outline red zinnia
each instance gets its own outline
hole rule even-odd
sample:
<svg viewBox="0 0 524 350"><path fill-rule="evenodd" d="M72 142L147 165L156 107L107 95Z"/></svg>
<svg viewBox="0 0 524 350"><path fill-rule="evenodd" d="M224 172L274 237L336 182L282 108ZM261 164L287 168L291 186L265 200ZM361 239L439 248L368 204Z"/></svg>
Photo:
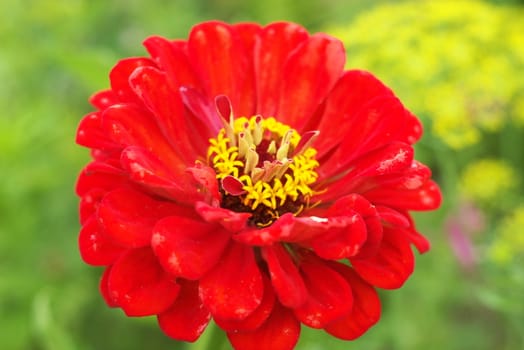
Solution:
<svg viewBox="0 0 524 350"><path fill-rule="evenodd" d="M78 128L77 143L91 149L92 160L79 175L76 191L81 198L80 213L82 228L79 237L80 253L87 264L106 267L99 288L109 306L122 308L128 316L157 315L161 329L176 340L195 341L203 332L211 318L224 330L235 349L292 349L297 342L301 323L349 341L360 336L380 318L380 303L375 288L392 289L400 287L413 271L414 260L411 243L422 253L430 247L426 239L416 231L409 210L428 210L438 208L441 198L438 186L432 181L430 169L414 159L412 145L422 136L421 124L375 76L359 70L344 71L345 53L341 42L324 34L311 35L294 23L274 23L267 26L206 22L193 27L188 40L170 41L160 37L149 37L144 43L151 57L130 58L119 61L110 73L111 88L93 95L91 102L98 110L85 116Z"/></svg>

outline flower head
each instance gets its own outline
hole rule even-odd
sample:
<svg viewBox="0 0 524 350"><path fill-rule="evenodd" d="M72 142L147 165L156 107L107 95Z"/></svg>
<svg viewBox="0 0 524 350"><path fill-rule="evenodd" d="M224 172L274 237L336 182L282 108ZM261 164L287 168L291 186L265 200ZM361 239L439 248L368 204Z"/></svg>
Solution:
<svg viewBox="0 0 524 350"><path fill-rule="evenodd" d="M428 167L413 159L413 145L423 133L420 123L380 81L367 72L356 70L344 71L345 57L342 43L324 34L311 35L296 24L283 22L266 25L207 22L193 27L188 39L171 41L160 37L150 37L144 42L150 56L120 60L110 73L111 88L93 95L91 101L96 111L85 116L78 128L77 143L91 149L92 160L79 175L76 191L81 198L80 213L82 228L79 236L80 254L88 264L106 267L99 287L108 305L121 308L129 316L157 315L161 330L177 340L196 341L211 319L224 330L235 349L293 349L303 324L347 340L359 337L380 318L380 302L375 288L393 289L400 287L414 270L412 243L423 253L430 245L416 230L409 211L437 209L441 195Z"/></svg>

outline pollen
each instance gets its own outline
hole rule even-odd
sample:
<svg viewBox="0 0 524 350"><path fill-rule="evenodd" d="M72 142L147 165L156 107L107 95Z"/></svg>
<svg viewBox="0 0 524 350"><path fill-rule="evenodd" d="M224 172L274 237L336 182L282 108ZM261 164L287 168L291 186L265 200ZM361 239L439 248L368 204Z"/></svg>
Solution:
<svg viewBox="0 0 524 350"><path fill-rule="evenodd" d="M251 223L259 227L268 226L285 213L291 212L296 215L309 205L310 199L315 193L311 186L316 182L318 175L315 169L320 165L315 158L317 152L311 145L318 132L308 132L301 137L297 131L271 117L254 116L250 118L242 117L236 119L230 118L229 122L223 121L224 127L220 130L215 138L210 139L207 154L208 163L214 168L223 196L222 207L239 212L253 212Z"/></svg>

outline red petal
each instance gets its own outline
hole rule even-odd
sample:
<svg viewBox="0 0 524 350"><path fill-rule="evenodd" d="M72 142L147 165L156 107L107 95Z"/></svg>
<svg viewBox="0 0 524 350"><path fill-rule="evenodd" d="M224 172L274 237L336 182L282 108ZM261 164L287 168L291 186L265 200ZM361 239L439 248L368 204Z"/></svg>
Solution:
<svg viewBox="0 0 524 350"><path fill-rule="evenodd" d="M333 262L328 265L345 278L351 287L354 301L353 306L350 313L343 317L329 323L325 328L328 333L341 339L348 340L353 340L359 337L364 333L379 320L381 312L381 306L378 294L374 288L363 280L349 267L340 263Z"/></svg>
<svg viewBox="0 0 524 350"><path fill-rule="evenodd" d="M139 57L141 58L129 58L119 61L113 68L110 73L111 86L118 99L123 102L133 102L137 101L137 97L135 93L131 88L129 82L129 77L138 67L151 66L155 66L155 63L149 59Z"/></svg>
<svg viewBox="0 0 524 350"><path fill-rule="evenodd" d="M190 33L188 41L188 53L190 62L198 73L206 89L207 95L212 98L221 94L227 95L231 99L236 115L242 115L249 116L254 114L254 94L252 68L240 37L232 26L218 21L210 21L195 26Z"/></svg>
<svg viewBox="0 0 524 350"><path fill-rule="evenodd" d="M250 245L265 246L281 241L286 241L287 239L292 237L292 229L296 218L290 213L286 213L271 225L263 228L253 228L244 230L238 234L233 236L233 239L239 242Z"/></svg>
<svg viewBox="0 0 524 350"><path fill-rule="evenodd" d="M262 27L256 23L244 22L246 23L237 23L232 26L235 31L244 45L245 51L248 56L252 62L254 55L254 48L257 41L262 31Z"/></svg>
<svg viewBox="0 0 524 350"><path fill-rule="evenodd" d="M423 186L431 177L431 170L423 164L415 160L414 159L409 167L398 173L393 173L384 175L380 175L368 178L365 182L355 188L355 191L361 193L369 191L376 188L387 187L402 190L415 190Z"/></svg>
<svg viewBox="0 0 524 350"><path fill-rule="evenodd" d="M410 214L404 211L403 215L409 221L409 226L404 229L398 231L406 235L408 239L411 243L415 245L420 254L427 252L430 248L430 243L426 237L425 237L416 230L414 221Z"/></svg>
<svg viewBox="0 0 524 350"><path fill-rule="evenodd" d="M324 201L329 201L344 194L353 192L359 185L366 182L372 177L400 172L410 167L412 163L414 152L412 146L399 142L393 142L367 153L358 159L349 164L351 170L341 178L337 178L333 184L328 185L327 191L319 196L318 199Z"/></svg>
<svg viewBox="0 0 524 350"><path fill-rule="evenodd" d="M410 242L399 232L393 229L385 228L382 243L376 255L365 259L361 259L355 258L350 260L357 273L365 280L369 283L377 287L385 289L393 289L400 288L411 274L414 268L414 257L410 246Z"/></svg>
<svg viewBox="0 0 524 350"><path fill-rule="evenodd" d="M202 194L206 203L218 206L221 200L221 195L218 187L218 183L214 169L201 163L195 163L194 167L188 167L186 170L187 173L191 174L193 178L199 186L198 192Z"/></svg>
<svg viewBox="0 0 524 350"><path fill-rule="evenodd" d="M388 207L382 206L376 206L377 212L381 219L390 225L400 227L406 228L410 226L410 221L405 214L401 213L398 211Z"/></svg>
<svg viewBox="0 0 524 350"><path fill-rule="evenodd" d="M194 128L202 132L208 131L205 145L205 150L209 144L208 139L216 137L223 124L217 111L217 107L213 100L201 93L196 89L191 87L183 86L179 88L180 95L184 105L188 110L186 117L186 121L190 124L199 121L205 125L207 130L200 128Z"/></svg>
<svg viewBox="0 0 524 350"><path fill-rule="evenodd" d="M367 236L367 231L365 222L361 216L355 213L349 214L345 216L331 217L325 218L326 230L324 234L318 236L311 240L311 246L317 255L325 259L336 260L353 256L358 253L360 249L366 240Z"/></svg>
<svg viewBox="0 0 524 350"><path fill-rule="evenodd" d="M247 225L247 220L251 217L251 213L244 213L236 212L226 209L218 207L214 207L203 202L197 202L195 206L196 210L199 214L205 221L219 224L223 226L228 231L233 233L238 232L244 229Z"/></svg>
<svg viewBox="0 0 524 350"><path fill-rule="evenodd" d="M160 36L151 36L144 41L144 45L159 68L160 67L166 74L167 82L174 91L178 90L180 86L198 86L201 84L192 68L189 60L187 56L187 51L185 45L174 43Z"/></svg>
<svg viewBox="0 0 524 350"><path fill-rule="evenodd" d="M261 248L261 254L267 264L272 284L280 302L284 305L291 308L295 308L305 303L307 296L307 292L306 287L297 267L286 250L279 244L273 245Z"/></svg>
<svg viewBox="0 0 524 350"><path fill-rule="evenodd" d="M121 246L116 245L100 228L97 222L93 217L92 219L87 220L80 232L78 242L81 256L84 261L88 264L96 266L102 266L111 264L126 250Z"/></svg>
<svg viewBox="0 0 524 350"><path fill-rule="evenodd" d="M257 113L266 116L275 116L276 114L279 101L279 97L276 93L281 85L284 72L284 65L290 53L303 42L308 39L309 35L304 28L296 24L287 22L277 22L269 25L263 28L260 35L260 40L256 43L254 56L255 68L255 79L257 91Z"/></svg>
<svg viewBox="0 0 524 350"><path fill-rule="evenodd" d="M200 295L204 305L208 308L213 316L222 319L244 319L256 310L260 305L262 301L264 287L260 270L256 262L254 252L251 247L235 243L231 243L228 249L213 270L208 273L201 279L200 286Z"/></svg>
<svg viewBox="0 0 524 350"><path fill-rule="evenodd" d="M116 187L127 184L125 172L120 169L110 166L106 163L102 163L97 161L93 161L84 168L80 174L77 180L75 191L78 196L83 196L85 195L94 189L99 189L106 192Z"/></svg>
<svg viewBox="0 0 524 350"><path fill-rule="evenodd" d="M99 204L103 197L106 193L106 191L96 188L95 188L83 195L80 201L79 210L80 224L83 225L97 212Z"/></svg>
<svg viewBox="0 0 524 350"><path fill-rule="evenodd" d="M201 301L198 294L198 282L181 281L181 289L177 299L170 308L158 315L158 323L163 332L170 337L179 340L193 342L198 339L207 326L211 316L209 312L204 306Z"/></svg>
<svg viewBox="0 0 524 350"><path fill-rule="evenodd" d="M389 206L396 209L407 210L433 210L439 207L442 200L442 196L439 187L434 181L430 180L425 183L422 187L414 190L405 190L394 188L382 187L369 191L364 194L366 198L379 205Z"/></svg>
<svg viewBox="0 0 524 350"><path fill-rule="evenodd" d="M149 67L143 67L136 70L129 78L130 84L135 92L153 114L156 121L162 131L162 133L179 157L184 160L186 164L193 164L197 154L203 154L204 150L197 150L192 146L195 139L203 138L201 137L207 133L197 130L191 131L187 125L184 114L185 112L178 90L173 90L169 85L165 73L155 68ZM196 144L201 144L201 142L196 142Z"/></svg>
<svg viewBox="0 0 524 350"><path fill-rule="evenodd" d="M111 192L105 196L100 204L98 212L98 219L101 226L110 237L116 242L124 246L133 248L150 245L153 227L159 219L172 215L193 215L191 208L185 207L181 207L171 202L153 200L150 196L128 188L121 188Z"/></svg>
<svg viewBox="0 0 524 350"><path fill-rule="evenodd" d="M130 180L145 187L150 191L179 203L193 205L197 200L202 200L207 196L207 192L203 193L199 192L198 185L190 173L186 172L179 174L173 173L171 168L170 168L154 154L145 149L137 147L128 147L122 153L121 160L122 166L129 174Z"/></svg>
<svg viewBox="0 0 524 350"><path fill-rule="evenodd" d="M161 155L164 163L169 165L173 172L179 172L184 171L185 167L182 161L174 152L172 148L167 142L157 124L150 114L146 110L141 110L133 106L120 104L111 107L105 110L102 116L102 125L108 135L116 142L124 146L137 146L147 149L154 154Z"/></svg>
<svg viewBox="0 0 524 350"><path fill-rule="evenodd" d="M195 220L191 218L175 216L171 216L160 220L155 227L152 239L152 247L160 262L164 269L175 276L193 280L199 279L219 262L225 248L229 241L230 234L219 226Z"/></svg>
<svg viewBox="0 0 524 350"><path fill-rule="evenodd" d="M120 148L120 145L114 142L106 133L102 126L101 112L95 112L88 114L80 121L76 136L76 143L85 147L99 149L116 149Z"/></svg>
<svg viewBox="0 0 524 350"><path fill-rule="evenodd" d="M328 160L323 161L318 171L320 179L332 177L348 166L356 159L364 155L369 152L395 141L407 143L407 140L403 137L404 129L413 127L407 121L410 114L396 97L390 96L382 96L369 101L352 119L352 126L344 136L340 144L335 150Z"/></svg>
<svg viewBox="0 0 524 350"><path fill-rule="evenodd" d="M345 51L341 42L331 37L321 34L314 34L305 43L292 52L284 66L281 82L281 91L279 105L277 112L280 120L300 130L307 124L310 118L331 90L341 76L345 62Z"/></svg>
<svg viewBox="0 0 524 350"><path fill-rule="evenodd" d="M119 305L112 299L111 294L108 288L108 282L109 276L111 272L111 266L108 266L104 271L101 277L99 284L99 290L104 300L109 307L118 307Z"/></svg>
<svg viewBox="0 0 524 350"><path fill-rule="evenodd" d="M180 92L180 96L184 104L193 113L185 113L184 120L180 120L175 123L168 117L160 123L164 125L164 129L174 138L179 137L177 129L183 128L191 133L196 133L198 137L190 138L197 152L203 154L208 146L208 138L215 137L222 125L217 117L211 100L202 96L203 91L197 90L202 85L199 80L189 61L187 54L187 43L182 41L172 42L157 36L153 36L144 41L145 46L159 67L166 73L165 77L171 91ZM181 126L182 122L186 126Z"/></svg>
<svg viewBox="0 0 524 350"><path fill-rule="evenodd" d="M325 327L327 323L344 316L348 314L352 308L353 300L351 289L347 281L338 273L330 267L322 260L313 256L312 254L308 254L300 264L300 268L308 293L308 297L305 304L293 310L299 320L306 325L313 328L321 328Z"/></svg>
<svg viewBox="0 0 524 350"><path fill-rule="evenodd" d="M300 324L294 316L291 311L283 307L277 303L275 306L271 315L265 323L255 331L240 332L230 332L227 334L228 338L235 350L292 350L295 346L298 340L300 333Z"/></svg>
<svg viewBox="0 0 524 350"><path fill-rule="evenodd" d="M118 98L114 91L110 89L106 90L103 90L96 93L92 95L89 99L89 101L92 105L100 110L102 110L110 106L119 102Z"/></svg>
<svg viewBox="0 0 524 350"><path fill-rule="evenodd" d="M254 62L254 47L259 38L262 29L260 25L253 23L239 23L232 26L243 45L244 49L243 52L248 64L248 69L244 74L243 87L241 87L241 91L248 92L240 94L240 99L239 106L237 110L238 115L254 115L256 112L256 100Z"/></svg>
<svg viewBox="0 0 524 350"><path fill-rule="evenodd" d="M275 302L275 295L273 288L269 279L263 275L264 289L263 299L260 305L257 309L244 319L240 320L226 320L215 317L214 319L218 326L224 330L229 332L236 331L252 331L257 329L265 322L272 312Z"/></svg>
<svg viewBox="0 0 524 350"><path fill-rule="evenodd" d="M325 108L318 129L321 135L315 141L314 146L318 152L317 159L320 159L325 154L339 144L355 125L354 117L358 115L359 110L369 101L378 96L385 95L393 95L390 89L386 87L383 83L371 74L367 72L359 70L351 70L344 73L326 99Z"/></svg>
<svg viewBox="0 0 524 350"><path fill-rule="evenodd" d="M150 248L141 248L139 249L130 250L119 258L112 267L108 279L108 288L109 294L114 303L121 307L128 316L144 316L157 314L162 312L171 306L177 297L179 292L180 286L162 270Z"/></svg>
<svg viewBox="0 0 524 350"><path fill-rule="evenodd" d="M359 257L366 257L375 255L379 247L383 234L383 229L381 220L375 207L367 199L360 195L354 193L340 198L329 208L328 213L332 215L341 215L345 213L357 212L365 222L366 236L360 235L361 239L365 239L365 241L358 243L359 236L353 238L353 242L359 245L360 248L356 256Z"/></svg>

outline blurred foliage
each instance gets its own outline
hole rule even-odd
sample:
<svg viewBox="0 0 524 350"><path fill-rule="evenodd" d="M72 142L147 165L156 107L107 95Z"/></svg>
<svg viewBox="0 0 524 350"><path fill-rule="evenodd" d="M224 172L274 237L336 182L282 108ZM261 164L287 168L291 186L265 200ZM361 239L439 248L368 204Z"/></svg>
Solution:
<svg viewBox="0 0 524 350"><path fill-rule="evenodd" d="M170 37L185 37L192 24L209 19L267 22L278 20L298 21L312 31L338 27L337 33L347 42L349 66L370 69L397 92L406 105L423 118L427 131L418 155L431 164L445 191L446 206L437 213L416 215L422 232L428 233L433 240L432 252L418 259L418 268L404 288L395 292L383 292L383 320L362 338L349 344L304 327L298 349L477 349L522 349L524 274L522 268L522 225L522 181L516 177L524 172L522 127L524 104L522 70L524 51L521 1L492 1L496 3L515 3L514 7L459 1L439 1L403 5L393 1L341 0L247 0L104 1L100 0L9 0L0 2L0 172L0 348L10 350L129 349L181 349L185 347L162 335L153 318L128 319L118 310L108 309L96 291L100 270L83 265L77 252L77 199L73 193L77 173L87 160L87 152L74 144L76 126L81 117L92 109L86 100L94 91L107 87L109 69L122 57L145 54L140 42L151 33ZM457 209L468 190L464 183L485 192L494 180L499 185L490 192L495 206L478 205L488 221L483 233L470 239L479 260L473 271L462 269L443 233L443 220ZM508 170L468 166L484 158L500 160ZM206 344L215 349L212 339L204 339L194 345L204 350ZM458 154L449 146L462 147Z"/></svg>
<svg viewBox="0 0 524 350"><path fill-rule="evenodd" d="M455 149L460 149L480 142L483 132L496 132L510 122L524 126L524 109L521 102L524 98L524 80L518 72L524 70L524 17L524 8L495 6L477 1L462 0L458 1L422 1L415 3L393 4L380 7L367 13L348 25L331 31L336 36L346 42L350 58L349 65L369 69L389 83L399 95L402 101L431 124L431 132L447 145Z"/></svg>

